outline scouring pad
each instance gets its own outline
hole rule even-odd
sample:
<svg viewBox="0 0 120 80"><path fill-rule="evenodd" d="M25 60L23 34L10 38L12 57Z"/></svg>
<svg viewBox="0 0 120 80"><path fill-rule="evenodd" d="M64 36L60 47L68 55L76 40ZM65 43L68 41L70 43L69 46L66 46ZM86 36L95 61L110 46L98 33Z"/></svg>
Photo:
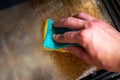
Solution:
<svg viewBox="0 0 120 80"><path fill-rule="evenodd" d="M74 44L62 43L55 42L53 39L53 34L62 34L68 31L73 31L73 30L66 28L57 28L53 27L53 25L54 21L51 19L47 19L46 24L45 22L44 33L44 40L43 47L44 45L44 50L51 51L55 51L66 52L64 49L65 47L70 46L75 46L78 44Z"/></svg>

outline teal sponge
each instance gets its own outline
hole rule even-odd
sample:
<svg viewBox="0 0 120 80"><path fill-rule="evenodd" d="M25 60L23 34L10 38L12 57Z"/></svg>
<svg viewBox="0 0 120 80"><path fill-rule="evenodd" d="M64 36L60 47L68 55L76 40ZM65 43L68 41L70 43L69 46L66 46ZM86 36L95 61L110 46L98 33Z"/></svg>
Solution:
<svg viewBox="0 0 120 80"><path fill-rule="evenodd" d="M52 19L48 19L45 25L44 30L44 44L43 45L46 50L50 50L61 51L61 49L66 47L69 46L77 46L77 44L74 44L62 43L55 42L53 39L53 34L62 34L68 31L73 31L73 30L66 28L57 28L53 27L53 25L54 21Z"/></svg>

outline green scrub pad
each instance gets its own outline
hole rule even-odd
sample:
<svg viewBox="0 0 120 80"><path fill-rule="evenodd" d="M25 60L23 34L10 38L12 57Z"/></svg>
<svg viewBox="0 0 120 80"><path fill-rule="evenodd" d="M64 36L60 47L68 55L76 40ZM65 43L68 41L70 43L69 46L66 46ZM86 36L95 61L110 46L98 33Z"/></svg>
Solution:
<svg viewBox="0 0 120 80"><path fill-rule="evenodd" d="M52 19L48 19L45 24L44 31L44 44L43 45L45 50L54 51L66 52L63 48L67 47L68 46L77 46L77 44L74 44L62 43L55 42L53 39L53 34L62 34L68 31L73 31L73 30L66 28L57 28L53 27L53 25L54 21Z"/></svg>

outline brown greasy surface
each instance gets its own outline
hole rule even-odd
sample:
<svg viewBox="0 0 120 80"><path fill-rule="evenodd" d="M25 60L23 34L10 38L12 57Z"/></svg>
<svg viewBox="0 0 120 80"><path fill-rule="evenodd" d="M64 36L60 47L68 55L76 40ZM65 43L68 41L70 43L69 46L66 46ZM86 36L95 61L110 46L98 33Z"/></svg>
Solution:
<svg viewBox="0 0 120 80"><path fill-rule="evenodd" d="M57 20L61 18L70 16L75 14L79 12L85 12L97 18L101 18L100 12L96 8L92 1L93 0L42 0L44 1L38 0L31 0L31 1L23 3L13 7L6 10L0 11L0 80L74 80L80 75L87 69L88 69L88 65L81 61L81 60L74 56L69 53L49 52L43 51L42 45L43 41L43 24L47 18L51 18L55 20Z"/></svg>

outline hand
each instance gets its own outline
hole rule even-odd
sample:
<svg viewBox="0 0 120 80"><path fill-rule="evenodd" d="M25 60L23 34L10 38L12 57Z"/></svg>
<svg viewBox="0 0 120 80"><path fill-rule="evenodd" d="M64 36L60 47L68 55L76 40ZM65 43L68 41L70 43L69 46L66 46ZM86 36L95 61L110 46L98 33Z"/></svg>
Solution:
<svg viewBox="0 0 120 80"><path fill-rule="evenodd" d="M77 47L79 46L73 47L67 47L66 49L86 62L90 64L95 65L100 68L110 70L108 71L120 72L120 36L119 32L118 32L110 25L100 20L98 20L84 13L80 13L76 15L75 16L66 18L67 19L62 19L55 23L54 26L54 27L59 28L69 28L77 30L73 32L70 31L65 33L61 35L62 34L57 34L53 36L54 40L60 43L76 43L81 45L83 47Z"/></svg>

